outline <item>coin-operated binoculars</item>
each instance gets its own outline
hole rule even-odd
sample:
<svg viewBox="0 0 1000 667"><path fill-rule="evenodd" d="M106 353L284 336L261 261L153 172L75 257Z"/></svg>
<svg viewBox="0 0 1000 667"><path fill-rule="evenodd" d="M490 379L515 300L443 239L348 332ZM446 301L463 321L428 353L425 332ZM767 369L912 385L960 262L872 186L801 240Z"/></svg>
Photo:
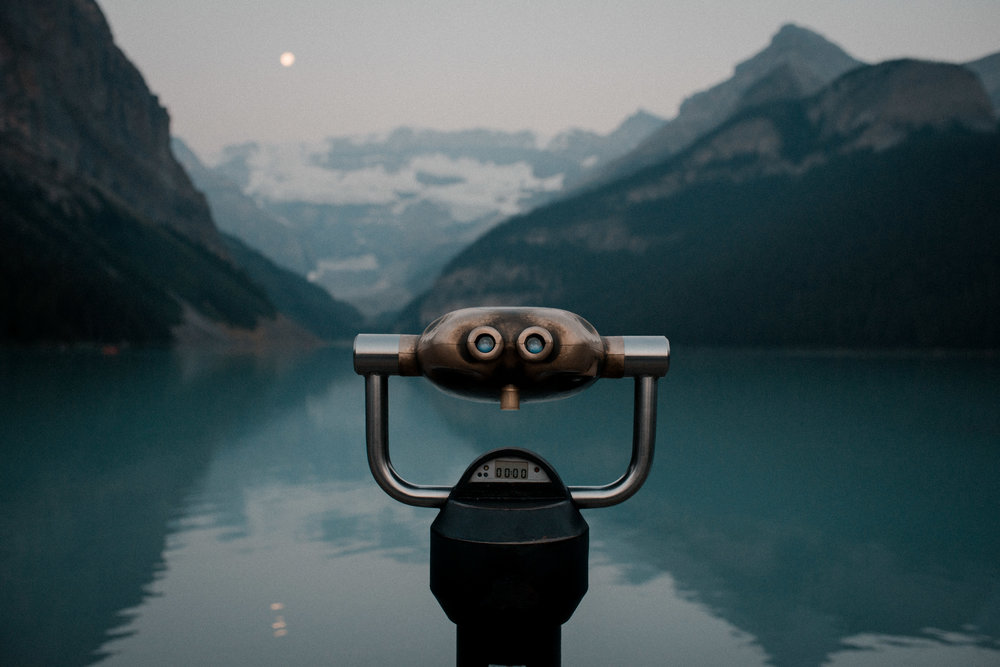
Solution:
<svg viewBox="0 0 1000 667"><path fill-rule="evenodd" d="M421 335L359 334L354 341L355 372L365 376L367 453L372 474L381 488L398 501L415 506L441 508L431 527L430 586L448 617L457 625L457 665L559 665L561 652L561 627L571 616L588 589L589 527L578 510L616 505L635 494L648 476L654 452L657 380L669 370L669 342L664 336L602 336L584 319L567 311L545 308L471 308L452 312L431 323ZM633 442L630 464L620 479L603 486L566 486L548 463L530 450L500 448L476 458L453 487L420 485L405 481L392 466L388 448L388 375L424 376L441 389L464 398L499 402L502 410L517 410L521 402L560 398L581 391L600 378L635 378Z"/></svg>

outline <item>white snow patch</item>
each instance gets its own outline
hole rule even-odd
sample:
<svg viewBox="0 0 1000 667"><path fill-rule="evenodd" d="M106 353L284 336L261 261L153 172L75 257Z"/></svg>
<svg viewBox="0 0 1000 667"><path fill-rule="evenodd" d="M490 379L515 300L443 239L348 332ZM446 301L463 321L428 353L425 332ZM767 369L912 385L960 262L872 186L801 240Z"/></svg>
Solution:
<svg viewBox="0 0 1000 667"><path fill-rule="evenodd" d="M307 279L311 282L318 282L326 273L371 271L379 269L379 263L377 257L370 253L364 255L342 258L328 258L317 261L316 268L307 274Z"/></svg>
<svg viewBox="0 0 1000 667"><path fill-rule="evenodd" d="M251 196L277 202L302 201L320 204L343 205L393 205L398 210L417 201L429 201L445 207L457 220L472 220L493 212L510 215L520 212L520 201L536 193L558 191L563 187L562 174L542 179L535 176L530 164L523 162L502 165L468 158L453 158L440 153L418 155L397 170L390 170L380 163L353 170L327 169L319 164L325 152L322 146L312 148L304 144L262 146L249 162L251 173L246 192ZM456 181L439 183L422 183L418 177L420 173Z"/></svg>
<svg viewBox="0 0 1000 667"><path fill-rule="evenodd" d="M321 156L304 144L290 145L270 145L262 147L250 161L251 174L246 190L248 194L274 201L306 201L314 203L342 205L359 204L389 204L397 199L396 191L415 190L421 188L412 172L390 173L381 165L349 171L327 169L316 163Z"/></svg>

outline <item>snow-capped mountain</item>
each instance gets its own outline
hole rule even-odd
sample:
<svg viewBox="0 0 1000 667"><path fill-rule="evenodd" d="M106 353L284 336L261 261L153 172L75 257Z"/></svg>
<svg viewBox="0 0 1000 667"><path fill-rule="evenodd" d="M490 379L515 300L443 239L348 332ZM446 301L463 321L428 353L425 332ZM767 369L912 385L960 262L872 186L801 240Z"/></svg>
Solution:
<svg viewBox="0 0 1000 667"><path fill-rule="evenodd" d="M258 146L245 157L247 179L243 187L246 194L263 201L281 203L301 201L339 206L390 206L393 215L402 215L413 203L428 202L446 209L454 220L466 222L497 212L508 215L518 212L524 199L562 189L563 173L540 179L526 160L504 163L477 160L473 157L435 152L414 152L406 157L381 153L374 146L368 159L349 166L338 163L337 141L324 145L280 145Z"/></svg>
<svg viewBox="0 0 1000 667"><path fill-rule="evenodd" d="M193 156L178 155L199 187L208 196L218 227L245 240L276 262L299 272L372 316L399 308L426 288L453 255L499 221L545 202L596 168L630 151L665 121L640 111L607 136L575 129L544 141L530 132L506 132L482 129L447 132L401 128L382 136L334 137L318 143L280 145L251 143L227 147L203 169L194 169ZM254 204L236 203L233 197L236 188Z"/></svg>

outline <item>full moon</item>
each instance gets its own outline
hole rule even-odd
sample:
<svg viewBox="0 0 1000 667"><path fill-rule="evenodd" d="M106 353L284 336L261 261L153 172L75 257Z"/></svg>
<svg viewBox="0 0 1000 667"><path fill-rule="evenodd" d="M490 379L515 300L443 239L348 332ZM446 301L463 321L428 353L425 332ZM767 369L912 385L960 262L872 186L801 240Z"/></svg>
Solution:
<svg viewBox="0 0 1000 667"><path fill-rule="evenodd" d="M279 60L282 66L286 67L290 67L294 64L295 60L295 56L291 51L287 51L282 53Z"/></svg>

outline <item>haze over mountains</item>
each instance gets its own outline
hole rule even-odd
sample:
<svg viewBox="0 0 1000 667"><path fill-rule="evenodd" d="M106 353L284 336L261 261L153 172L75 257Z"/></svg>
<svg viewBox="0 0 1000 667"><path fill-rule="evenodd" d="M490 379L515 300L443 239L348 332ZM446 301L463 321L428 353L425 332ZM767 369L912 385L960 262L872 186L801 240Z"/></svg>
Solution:
<svg viewBox="0 0 1000 667"><path fill-rule="evenodd" d="M544 142L530 131L514 133L482 129L449 132L400 128L384 136L331 138L318 144L264 145L255 143L227 147L215 166L208 168L190 151L183 147L177 154L210 201L220 228L265 251L271 259L306 276L372 315L401 308L425 289L448 260L499 220L528 209L562 192L567 184L579 182L587 172L629 151L664 121L650 114L638 111L607 136L573 129ZM234 197L237 190L252 199L252 204Z"/></svg>
<svg viewBox="0 0 1000 667"><path fill-rule="evenodd" d="M447 132L402 128L378 137L334 137L316 145L247 144L229 147L208 166L176 139L171 150L166 112L113 42L101 12L91 0L46 0L0 8L0 334L8 341L186 341L344 338L362 327L358 310L329 296L345 299L384 326L401 311L397 326L412 332L451 307L486 304L562 306L579 312L609 333L664 333L687 343L889 347L996 347L1000 344L997 212L1000 208L1000 149L997 138L1000 53L962 66L908 61L864 65L821 36L797 26L784 26L761 52L736 66L732 78L691 96L670 121L639 111L608 136L570 130L544 142L533 134L478 130Z"/></svg>

